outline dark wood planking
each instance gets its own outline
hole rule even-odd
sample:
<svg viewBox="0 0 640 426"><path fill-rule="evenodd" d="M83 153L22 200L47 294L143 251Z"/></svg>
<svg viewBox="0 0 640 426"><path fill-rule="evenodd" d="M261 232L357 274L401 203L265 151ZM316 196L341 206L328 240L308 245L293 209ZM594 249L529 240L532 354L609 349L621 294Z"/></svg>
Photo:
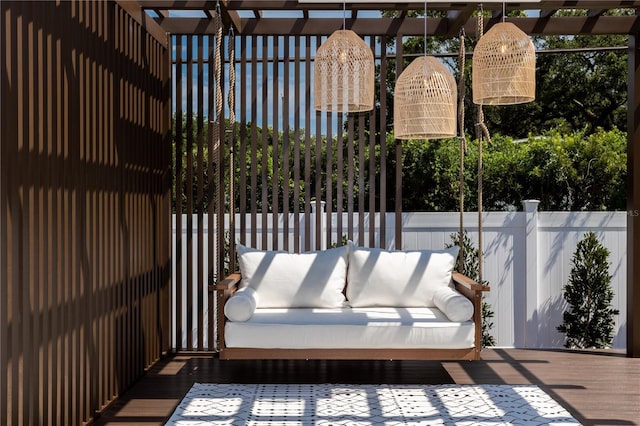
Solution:
<svg viewBox="0 0 640 426"><path fill-rule="evenodd" d="M487 384L538 385L564 407L583 425L621 424L634 425L640 424L640 395L637 391L637 384L640 379L640 364L637 359L626 358L620 351L589 351L502 349L484 349L481 360L445 362L435 361L280 361L274 360L252 361L245 360L229 361L218 360L214 355L181 355L168 358L160 362L137 384L98 418L96 425L125 424L164 424L181 399L195 382L206 383L284 383L409 384L418 385L441 384Z"/></svg>
<svg viewBox="0 0 640 426"><path fill-rule="evenodd" d="M153 200L167 196L170 159L150 150L151 145L167 146L169 109L164 107L170 101L169 74L159 69L170 65L166 39L160 44L114 2L2 2L3 52L9 59L3 70L2 102L4 115L1 151L2 213L1 222L3 264L1 313L0 358L2 375L0 417L9 424L78 424L84 422L126 388L168 349L168 341L160 345L160 335L170 335L169 323L159 320L169 312L153 300L163 296L161 277L167 277L168 260L155 243L171 238L168 225L154 243L154 223L170 224L169 204L152 209Z"/></svg>
<svg viewBox="0 0 640 426"><path fill-rule="evenodd" d="M554 35L580 35L629 34L638 27L638 18L634 16L612 16L606 15L594 17L520 17L516 18L510 17L506 20L512 22L524 32L533 36ZM286 35L317 36L329 34L342 28L343 22L342 18L264 18L260 19L242 18L239 33L247 35ZM407 36L420 36L424 34L424 20L420 18L359 18L351 22L350 29L362 36L394 36L401 33ZM214 21L204 18L171 18L162 20L162 27L168 32L175 34L215 34L215 26ZM461 24L460 20L445 18L428 18L428 36L456 36L456 30ZM471 17L462 26L468 36L476 36L476 25L475 18Z"/></svg>

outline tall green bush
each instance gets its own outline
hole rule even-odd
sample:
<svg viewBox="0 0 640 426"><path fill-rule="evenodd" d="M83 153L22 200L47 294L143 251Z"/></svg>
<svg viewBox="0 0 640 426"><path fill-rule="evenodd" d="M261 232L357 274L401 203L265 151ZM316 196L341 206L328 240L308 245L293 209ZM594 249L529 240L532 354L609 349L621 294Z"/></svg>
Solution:
<svg viewBox="0 0 640 426"><path fill-rule="evenodd" d="M462 264L458 263L458 270L475 281L480 282L479 277L479 265L478 250L474 245L467 233L466 229L463 234L462 245L460 243L460 236L458 232L450 235L452 243L445 246L448 248L456 245L462 247ZM483 300L482 305L482 347L495 346L496 342L490 331L494 325L492 321L494 314L489 303ZM485 285L489 285L489 281L482 280L481 284Z"/></svg>
<svg viewBox="0 0 640 426"><path fill-rule="evenodd" d="M614 317L620 312L612 307L614 293L611 287L611 275L609 271L609 250L600 243L595 233L589 231L578 244L572 260L572 267L568 282L564 289L564 297L570 308L563 313L563 323L557 327L558 331L566 334L565 348L606 348L611 346L614 335L615 322Z"/></svg>

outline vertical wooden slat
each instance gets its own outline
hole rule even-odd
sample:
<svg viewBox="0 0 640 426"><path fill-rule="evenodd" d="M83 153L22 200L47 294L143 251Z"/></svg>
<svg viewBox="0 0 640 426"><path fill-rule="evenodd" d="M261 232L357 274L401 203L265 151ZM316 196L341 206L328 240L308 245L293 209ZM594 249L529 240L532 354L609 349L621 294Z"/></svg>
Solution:
<svg viewBox="0 0 640 426"><path fill-rule="evenodd" d="M289 122L290 72L290 37L285 36L284 40L283 75L283 79L284 83L283 88L282 106L283 122L283 158L282 162L283 166L283 193L282 197L283 215L283 250L289 251L289 217L290 209L289 205L290 201L289 199L290 159L290 127Z"/></svg>
<svg viewBox="0 0 640 426"><path fill-rule="evenodd" d="M240 217L240 244L246 244L247 223L246 219L247 207L247 197L248 193L247 188L247 131L246 127L247 117L247 79L243 77L247 74L247 35L240 35L240 69L238 81L240 86L240 123L239 136L240 142L239 165L239 187L238 194L239 198L238 202Z"/></svg>
<svg viewBox="0 0 640 426"><path fill-rule="evenodd" d="M314 153L315 163L315 190L313 195L315 198L315 210L316 214L314 219L315 223L314 238L315 244L316 242L315 250L320 250L322 247L321 242L324 237L322 234L322 212L321 203L323 194L321 190L322 184L322 125L321 127L322 122L321 118L323 114L319 111L315 110L316 129L315 136L315 149ZM322 41L321 37L317 36L316 39L316 51L320 46Z"/></svg>
<svg viewBox="0 0 640 426"><path fill-rule="evenodd" d="M176 253L174 261L175 269L176 314L174 327L176 338L175 346L178 350L182 349L183 321L182 323L184 299L183 298L183 291L184 283L182 277L183 272L182 237L182 223L183 209L182 204L183 170L183 139L182 135L183 129L182 125L183 117L182 93L183 77L182 71L183 67L182 60L183 36L174 37L176 45L175 85L176 89L175 136L175 164L174 169L175 177L176 243Z"/></svg>
<svg viewBox="0 0 640 426"><path fill-rule="evenodd" d="M279 202L280 196L279 183L280 171L279 148L279 140L278 136L279 128L279 58L279 36L272 37L272 45L270 49L273 53L273 60L271 64L270 74L272 79L272 132L272 175L271 179L272 193L271 209L272 219L272 246L275 250L279 249L279 231L278 227L279 217Z"/></svg>
<svg viewBox="0 0 640 426"><path fill-rule="evenodd" d="M9 384L7 370L9 363L9 353L8 349L10 338L8 329L10 324L9 309L9 288L12 284L9 278L8 268L9 264L8 260L10 231L9 231L8 174L9 167L6 149L0 148L0 284L0 334L0 418L8 420L10 403L8 389ZM13 56L12 45L15 41L14 28L12 21L14 10L10 10L6 5L0 3L1 20L0 31L4 31L0 45L0 56L4 60L7 76L0 81L0 90L3 95L4 102L0 102L0 115L6 119L15 122L15 111L9 108L9 103L14 104L16 100L10 79L14 77L12 72L15 60ZM0 138L5 141L15 137L15 130L8 126L0 126Z"/></svg>
<svg viewBox="0 0 640 426"><path fill-rule="evenodd" d="M258 70L257 37L252 35L251 40L251 117L251 171L250 195L251 201L251 247L257 247L257 206L258 202L257 197L257 112L258 108L257 103L258 91L257 76Z"/></svg>
<svg viewBox="0 0 640 426"><path fill-rule="evenodd" d="M365 157L365 149L366 145L365 136L365 122L364 117L365 113L358 113L358 177L357 179L358 183L358 244L363 247L365 243L365 226L364 222L366 205L365 204L365 174L366 170Z"/></svg>
<svg viewBox="0 0 640 426"><path fill-rule="evenodd" d="M34 244L33 252L35 258L33 275L32 312L34 349L33 362L36 370L32 373L30 386L33 393L31 412L32 421L43 423L45 419L44 413L46 409L46 387L39 385L46 383L46 365L45 352L47 339L46 326L48 313L45 308L46 286L45 277L47 268L45 247L46 241L44 236L47 210L46 201L45 168L41 167L36 173L36 191L34 198L35 219L34 224ZM39 156L44 156L46 149L44 124L45 120L44 75L46 65L44 57L43 38L43 29L35 27L33 35L33 82L34 90L33 101L35 105L33 112L34 120L32 124L34 133L34 152ZM42 5L38 5L37 13L42 13Z"/></svg>
<svg viewBox="0 0 640 426"><path fill-rule="evenodd" d="M262 81L261 85L262 91L262 101L261 108L262 112L261 129L261 151L262 155L261 162L261 180L260 184L261 192L261 204L260 208L261 214L261 225L262 229L261 236L261 247L267 250L268 236L268 194L269 190L268 177L268 110L269 110L268 97L269 80L268 65L269 37L262 35L261 64L261 69Z"/></svg>
<svg viewBox="0 0 640 426"><path fill-rule="evenodd" d="M105 289L108 293L107 321L108 335L105 342L106 374L107 375L104 398L99 399L99 403L111 400L117 393L116 366L116 357L112 348L116 345L117 333L116 323L118 304L118 291L111 287L117 276L117 241L116 222L117 210L116 205L117 199L116 194L107 192L106 197L106 228L107 258L105 262ZM108 133L106 142L107 146L107 160L105 165L107 169L114 169L116 165L115 150L115 138L116 132L114 127L115 115L115 95L116 90L114 74L108 70L116 69L117 61L113 55L108 55L106 68L104 70L107 82L105 89L106 108L107 112L105 126ZM112 21L115 16L110 8L105 3L104 8L104 16L107 40L115 50L116 47L116 29ZM55 232L55 217L53 221ZM173 323L168 325L173 328ZM53 209L54 215L57 209ZM56 334L52 330L52 335Z"/></svg>
<svg viewBox="0 0 640 426"><path fill-rule="evenodd" d="M319 238L326 238L325 247L331 247L332 243L332 222L333 200L333 184L332 180L333 174L333 149L332 144L333 140L333 130L332 119L334 114L331 113L326 115L327 119L326 127L327 131L326 140L326 158L325 171L326 177L325 190L325 194L324 198L326 202L325 206L326 206L324 215L326 222L325 236L320 235ZM340 245L341 238L339 236L335 244Z"/></svg>
<svg viewBox="0 0 640 426"><path fill-rule="evenodd" d="M193 164L193 119L194 115L193 106L193 36L190 35L186 37L187 48L186 51L186 70L187 74L186 83L186 192L186 235L187 241L186 252L186 301L185 305L186 315L186 347L191 350L193 347L193 294L194 287L193 270L193 216L194 211L193 196L193 183L194 179Z"/></svg>
<svg viewBox="0 0 640 426"><path fill-rule="evenodd" d="M208 135L207 141L208 151L207 167L208 173L207 184L208 204L207 210L208 216L208 234L207 243L208 255L207 260L208 268L207 272L208 284L214 284L217 277L215 267L215 240L213 231L215 227L215 210L216 184L214 172L216 164L214 142L215 137L214 133L215 129L215 85L214 78L215 74L214 69L215 40L213 36L208 36L208 56L207 60L208 68L208 78L207 82L208 92L208 123L207 121ZM210 291L208 297L209 316L208 317L208 330L209 348L215 348L215 339L214 335L215 331L214 309L215 299ZM204 90L203 86L198 89Z"/></svg>
<svg viewBox="0 0 640 426"><path fill-rule="evenodd" d="M338 241L342 241L342 237L344 232L343 227L343 223L344 193L343 189L344 169L344 132L343 128L344 124L344 113L337 113L338 120L337 127L337 163L336 165L337 171L336 206L337 220L336 218L337 238Z"/></svg>
<svg viewBox="0 0 640 426"><path fill-rule="evenodd" d="M402 146L400 140L396 139L395 144L396 167L395 174L395 250L401 250L403 246L402 245ZM400 76L403 69L403 38L402 34L398 34L396 38L396 75Z"/></svg>
<svg viewBox="0 0 640 426"><path fill-rule="evenodd" d="M54 423L54 406L53 402L55 373L55 323L56 319L55 312L52 308L54 304L54 286L56 274L54 255L56 243L48 236L55 235L56 214L55 195L56 188L52 178L53 173L49 163L46 163L43 170L44 182L49 182L50 186L47 191L45 202L44 211L49 212L46 216L45 225L43 236L45 262L43 269L45 276L43 282L43 302L42 306L43 340L44 372L41 385L44 389L42 413L46 426ZM45 54L43 68L45 74L44 85L42 93L46 93L46 99L42 101L43 107L43 132L46 128L46 135L43 135L43 154L50 159L56 155L56 128L53 116L56 103L55 96L56 68L54 62L54 42L51 34L43 34L44 50ZM5 340L0 335L0 342ZM4 398L0 391L0 399ZM3 377L0 373L0 383ZM5 365L1 360L0 365ZM0 257L4 257L0 251ZM0 408L0 418L2 413Z"/></svg>
<svg viewBox="0 0 640 426"><path fill-rule="evenodd" d="M376 139L375 135L376 131L376 112L374 107L369 114L369 186L368 190L369 204L369 247L376 247L376 236L375 234L376 226L376 157L375 153ZM370 47L374 53L374 58L377 57L376 52L376 48L375 37L370 37ZM378 91L378 96L382 97L385 95L383 91Z"/></svg>
<svg viewBox="0 0 640 426"><path fill-rule="evenodd" d="M322 117L327 115L316 110L314 110L316 123L316 134L315 138L316 144L313 156L315 161L314 169L316 173L315 180L316 185L313 192L315 196L314 206L316 213L313 218L315 222L315 233L312 240L316 242L315 250L320 250L322 247L322 239L325 237L322 234L322 173ZM321 38L316 36L316 53L321 44Z"/></svg>
<svg viewBox="0 0 640 426"><path fill-rule="evenodd" d="M300 179L300 124L301 120L300 107L300 98L301 84L296 84L294 88L294 129L293 134L294 144L294 161L293 194L294 202L293 206L294 214L294 252L298 252L301 250L300 243L300 191L299 187ZM301 75L300 67L301 63L300 50L301 36L295 36L294 41L294 81L300 81Z"/></svg>
<svg viewBox="0 0 640 426"><path fill-rule="evenodd" d="M354 117L350 113L347 117L348 122L347 151L347 220L347 234L349 240L353 241L354 237L354 163L355 159L354 140Z"/></svg>
<svg viewBox="0 0 640 426"><path fill-rule="evenodd" d="M19 359L21 355L20 336L23 332L20 305L20 290L21 284L19 256L12 255L9 268L10 274L9 279L8 298L10 302L8 319L10 328L7 340L8 352L8 392L11 396L9 412L7 419L7 424L18 424L20 399L19 388ZM23 30L24 23L21 14L23 8L16 8L15 21L15 50L11 53L15 61L12 68L12 83L16 89L12 104L16 110L14 135L17 142L7 153L12 158L25 162L18 155L24 144L24 113L23 60L22 56L24 35ZM7 230L7 238L10 238L9 249L6 254L13 253L20 254L20 243L21 239L20 230L22 219L20 215L20 204L21 190L18 186L20 181L19 169L9 169L10 171L6 179L12 179L8 182L19 182L9 189L7 195L12 194Z"/></svg>
<svg viewBox="0 0 640 426"><path fill-rule="evenodd" d="M311 37L307 36L305 40L305 109L305 118L304 122L305 134L305 155L304 166L305 170L304 179L304 207L305 241L304 250L307 251L311 250L310 238L311 232L310 220L311 216L310 186L311 174L311 109Z"/></svg>
<svg viewBox="0 0 640 426"><path fill-rule="evenodd" d="M380 176L379 201L380 217L379 222L380 234L379 247L386 248L386 211L387 195L386 191L387 185L387 181L386 132L386 120L387 102L386 93L387 71L386 36L382 36L380 40L381 47L380 62L380 119Z"/></svg>
<svg viewBox="0 0 640 426"><path fill-rule="evenodd" d="M197 349L202 351L204 339L203 333L204 329L204 279L203 275L204 269L204 216L203 214L204 206L204 100L203 39L203 35L197 36L197 152L197 193L196 197L197 221L197 316Z"/></svg>
<svg viewBox="0 0 640 426"><path fill-rule="evenodd" d="M31 339L34 329L31 315L32 309L31 299L34 292L34 268L22 267L22 275L21 303L22 311L22 352L20 359L22 370L20 374L20 386L23 397L22 404L22 423L28 424L31 420L30 416L33 411L33 403L32 374L38 374L33 358L34 346L35 341ZM35 88L34 80L33 23L33 11L31 7L25 14L27 21L23 29L23 63L25 75L25 87L23 93L26 99L23 110L24 116L23 122L25 139L22 156L28 161L28 156L35 154L33 127L35 121L34 112L35 101L33 92ZM22 252L29 264L34 264L36 260L34 252L34 236L37 231L35 222L37 206L34 199L35 187L25 184L22 190L22 201L25 217ZM27 171L22 170L22 181L26 183L28 179ZM31 368L31 372L26 371Z"/></svg>

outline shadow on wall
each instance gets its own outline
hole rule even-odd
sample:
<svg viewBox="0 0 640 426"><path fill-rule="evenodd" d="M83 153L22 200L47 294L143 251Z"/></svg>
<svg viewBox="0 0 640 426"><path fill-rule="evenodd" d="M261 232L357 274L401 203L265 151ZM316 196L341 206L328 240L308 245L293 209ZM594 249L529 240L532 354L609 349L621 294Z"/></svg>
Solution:
<svg viewBox="0 0 640 426"><path fill-rule="evenodd" d="M535 313L533 319L529 320L527 326L527 330L531 326L537 328L536 341L526 342L527 347L552 347L557 348L564 347L565 339L565 335L557 331L557 327L562 323L564 310L568 307L562 296L553 300L547 300Z"/></svg>

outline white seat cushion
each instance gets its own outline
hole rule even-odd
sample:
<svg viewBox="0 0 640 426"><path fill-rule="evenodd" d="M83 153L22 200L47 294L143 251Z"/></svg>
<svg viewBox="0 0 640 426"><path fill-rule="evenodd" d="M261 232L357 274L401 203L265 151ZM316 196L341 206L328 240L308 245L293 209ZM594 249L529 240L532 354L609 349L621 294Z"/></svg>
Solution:
<svg viewBox="0 0 640 426"><path fill-rule="evenodd" d="M227 322L225 328L225 343L227 347L301 349L326 348L446 348L457 349L474 347L474 325L472 321L456 322L449 321L443 313L436 308L337 308L335 309L257 309L251 319L246 322Z"/></svg>
<svg viewBox="0 0 640 426"><path fill-rule="evenodd" d="M458 252L457 246L444 250L428 250L394 251L372 248L365 248L352 245L349 251L349 258L348 281L346 293L349 304L353 307L398 307L435 307L433 296L436 290L450 285L452 272L455 264Z"/></svg>
<svg viewBox="0 0 640 426"><path fill-rule="evenodd" d="M346 300L343 292L346 281L348 254L348 246L321 251L296 254L284 252L254 250L238 245L238 256L242 278L241 287L251 287L257 292L258 296L257 308L333 308L346 306Z"/></svg>

